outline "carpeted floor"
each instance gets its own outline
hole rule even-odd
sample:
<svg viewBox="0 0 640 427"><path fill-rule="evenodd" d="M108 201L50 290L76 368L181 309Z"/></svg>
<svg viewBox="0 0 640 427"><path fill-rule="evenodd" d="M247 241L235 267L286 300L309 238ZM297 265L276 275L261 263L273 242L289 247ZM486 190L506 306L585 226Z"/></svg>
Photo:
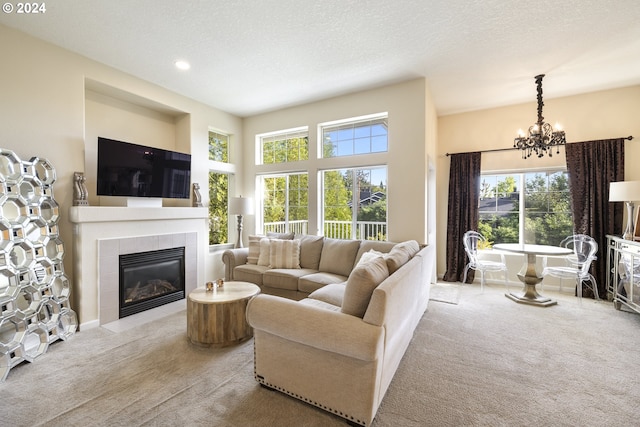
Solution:
<svg viewBox="0 0 640 427"><path fill-rule="evenodd" d="M486 287L482 293L477 285L459 286L458 304L432 300L375 418L374 426L636 426L640 417L640 377L637 373L640 356L640 314L614 310L612 304L548 293L559 300L558 306L543 308L520 305L504 297L504 287ZM0 384L0 425L23 426L50 425L89 426L344 426L343 420L277 392L261 388L253 379L253 341L225 349L202 349L189 345L185 337L186 323L184 311L120 333L99 328L77 333L71 340L55 344L33 364L25 363L13 369L4 383Z"/></svg>

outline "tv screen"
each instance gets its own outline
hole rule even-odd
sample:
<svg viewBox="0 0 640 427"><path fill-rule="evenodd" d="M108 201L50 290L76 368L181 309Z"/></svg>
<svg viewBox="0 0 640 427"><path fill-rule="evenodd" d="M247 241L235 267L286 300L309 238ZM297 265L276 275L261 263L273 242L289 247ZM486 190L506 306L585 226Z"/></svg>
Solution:
<svg viewBox="0 0 640 427"><path fill-rule="evenodd" d="M190 181L191 155L182 153L99 137L98 141L97 170L97 196L116 196L189 199L190 195Z"/></svg>

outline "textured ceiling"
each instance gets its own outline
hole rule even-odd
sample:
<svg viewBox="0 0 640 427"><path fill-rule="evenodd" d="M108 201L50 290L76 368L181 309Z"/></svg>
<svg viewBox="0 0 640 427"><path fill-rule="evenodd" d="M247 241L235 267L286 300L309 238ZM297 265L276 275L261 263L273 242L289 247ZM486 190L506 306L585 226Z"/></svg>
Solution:
<svg viewBox="0 0 640 427"><path fill-rule="evenodd" d="M61 0L46 2L47 12L37 15L0 14L1 23L241 117L422 76L426 77L439 115L535 101L534 75L544 73L544 99L640 84L640 0L541 0L537 1L503 0L322 0L189 0ZM178 58L191 62L191 70L179 71L173 65Z"/></svg>

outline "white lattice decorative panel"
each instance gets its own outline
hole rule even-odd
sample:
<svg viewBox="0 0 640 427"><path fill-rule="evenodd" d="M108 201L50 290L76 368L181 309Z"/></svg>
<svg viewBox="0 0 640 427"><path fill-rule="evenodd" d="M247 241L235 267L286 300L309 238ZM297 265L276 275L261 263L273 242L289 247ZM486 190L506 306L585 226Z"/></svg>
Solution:
<svg viewBox="0 0 640 427"><path fill-rule="evenodd" d="M66 340L77 331L77 316L69 305L70 284L63 267L64 246L58 234L59 207L53 197L53 184L56 179L55 170L48 160L35 157L28 161L22 161L12 150L0 149L0 381L4 381L13 367L25 361L32 362L48 350L50 344L58 339Z"/></svg>

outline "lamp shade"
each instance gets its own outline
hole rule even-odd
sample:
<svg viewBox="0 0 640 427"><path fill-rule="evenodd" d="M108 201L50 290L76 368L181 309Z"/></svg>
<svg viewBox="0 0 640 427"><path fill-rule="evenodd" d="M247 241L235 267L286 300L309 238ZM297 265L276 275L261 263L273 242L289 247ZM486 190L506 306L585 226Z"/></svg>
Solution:
<svg viewBox="0 0 640 427"><path fill-rule="evenodd" d="M249 215L253 214L253 202L251 198L235 197L230 199L229 209L229 213L239 215Z"/></svg>
<svg viewBox="0 0 640 427"><path fill-rule="evenodd" d="M613 202L621 201L625 202L640 201L640 181L621 181L619 182L610 182L609 202Z"/></svg>

